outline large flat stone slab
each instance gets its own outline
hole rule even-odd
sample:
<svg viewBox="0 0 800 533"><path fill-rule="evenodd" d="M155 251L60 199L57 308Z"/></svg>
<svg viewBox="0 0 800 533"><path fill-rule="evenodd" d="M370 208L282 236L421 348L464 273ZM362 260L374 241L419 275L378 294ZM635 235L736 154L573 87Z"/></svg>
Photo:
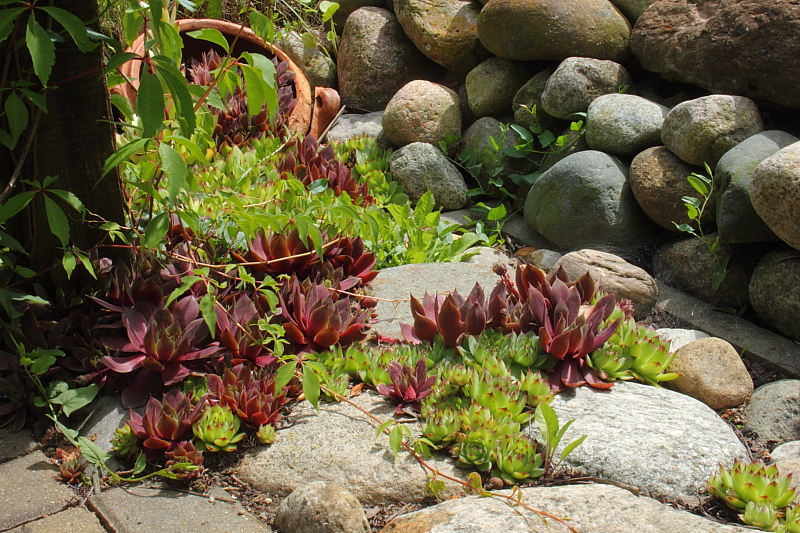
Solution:
<svg viewBox="0 0 800 533"><path fill-rule="evenodd" d="M522 489L524 503L533 508L564 519L580 533L744 533L752 530L741 527L724 525L662 504L648 497L639 497L623 489L608 485L592 484L555 487L537 487ZM550 517L545 525L538 515L519 506L509 506L504 499L472 497L452 500L412 513L398 517L387 525L380 533L483 533L491 531L507 533L567 533L570 529ZM508 495L511 491L498 491Z"/></svg>
<svg viewBox="0 0 800 533"><path fill-rule="evenodd" d="M8 529L41 517L55 513L63 509L76 494L71 488L55 479L57 469L40 450L0 465L0 526L0 530Z"/></svg>
<svg viewBox="0 0 800 533"><path fill-rule="evenodd" d="M0 464L35 450L39 446L34 438L33 433L29 428L23 428L18 433L7 427L0 430Z"/></svg>
<svg viewBox="0 0 800 533"><path fill-rule="evenodd" d="M557 413L561 426L571 419L576 420L563 437L561 448L582 435L587 435L586 440L568 456L564 463L585 475L599 477L638 488L643 495L663 500L696 497L708 477L717 470L720 464L730 466L736 458L746 461L748 452L728 425L709 407L695 399L677 392L641 384L623 382L606 391L582 387L565 391L557 395L551 405ZM530 425L530 431L535 438L540 439L539 430Z"/></svg>
<svg viewBox="0 0 800 533"><path fill-rule="evenodd" d="M64 533L68 532L75 533L106 533L106 531L99 522L98 518L84 507L75 507L66 510L23 525L19 526L8 531L8 533Z"/></svg>
<svg viewBox="0 0 800 533"><path fill-rule="evenodd" d="M392 502L417 503L428 497L426 471L410 454L403 451L394 459L386 434L376 438L377 425L365 414L347 403L333 404L320 404L320 411L317 415L308 403L304 402L292 413L296 417L293 427L278 432L274 445L255 448L246 454L236 471L241 479L261 491L286 496L299 486L314 481L327 481L347 489L364 504L377 505ZM376 393L368 392L352 399L356 404L383 421L388 420L393 416L394 406ZM466 479L468 473L456 468L452 460L442 457L427 460L433 467L450 476ZM442 497L460 492L460 486L450 482ZM420 435L418 424L408 424L415 438Z"/></svg>
<svg viewBox="0 0 800 533"><path fill-rule="evenodd" d="M213 501L209 498L156 487L133 486L125 488L115 488L92 497L92 502L100 514L112 524L117 533L271 533L272 529L248 513L238 504L226 503L219 499ZM226 497L224 491L221 496Z"/></svg>

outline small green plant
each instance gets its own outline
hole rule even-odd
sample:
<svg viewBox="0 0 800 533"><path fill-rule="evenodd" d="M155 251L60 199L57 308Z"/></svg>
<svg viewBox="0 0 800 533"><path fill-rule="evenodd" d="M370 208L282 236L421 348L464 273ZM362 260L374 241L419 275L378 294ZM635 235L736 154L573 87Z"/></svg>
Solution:
<svg viewBox="0 0 800 533"><path fill-rule="evenodd" d="M793 532L800 531L797 507L789 507L797 499L798 489L791 486L792 474L781 475L775 465L766 466L762 461L754 461L748 464L735 460L729 472L721 465L718 473L709 478L706 485L707 491L712 495L721 499L731 508L744 513L739 515L743 523L769 531Z"/></svg>
<svg viewBox="0 0 800 533"><path fill-rule="evenodd" d="M685 205L690 223L682 223L672 222L679 231L692 235L699 239L713 256L717 266L711 277L712 289L716 292L729 272L728 265L731 256L721 256L719 252L719 235L711 239L704 234L701 221L709 202L715 193L713 173L708 164L704 164L707 176L697 173L693 173L688 176L687 180L700 197L682 196L682 201ZM692 226L690 222L696 223L696 229Z"/></svg>
<svg viewBox="0 0 800 533"><path fill-rule="evenodd" d="M551 476L560 465L566 457L586 439L587 435L584 435L566 445L560 453L556 463L557 448L567 430L572 424L574 420L569 421L560 427L558 417L554 409L545 403L541 403L537 408L534 417L534 423L540 431L543 438L544 452L543 475L547 477Z"/></svg>

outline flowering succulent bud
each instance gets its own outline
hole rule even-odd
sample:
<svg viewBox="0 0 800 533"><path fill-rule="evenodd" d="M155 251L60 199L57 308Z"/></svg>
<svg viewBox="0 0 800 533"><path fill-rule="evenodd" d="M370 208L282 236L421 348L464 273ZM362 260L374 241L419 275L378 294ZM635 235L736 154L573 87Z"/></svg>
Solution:
<svg viewBox="0 0 800 533"><path fill-rule="evenodd" d="M115 430L114 436L111 440L111 444L113 448L118 455L128 455L136 452L139 448L139 444L140 440L134 432L129 424L127 423Z"/></svg>
<svg viewBox="0 0 800 533"><path fill-rule="evenodd" d="M275 427L269 424L259 426L256 436L262 444L272 444L275 440L276 434Z"/></svg>

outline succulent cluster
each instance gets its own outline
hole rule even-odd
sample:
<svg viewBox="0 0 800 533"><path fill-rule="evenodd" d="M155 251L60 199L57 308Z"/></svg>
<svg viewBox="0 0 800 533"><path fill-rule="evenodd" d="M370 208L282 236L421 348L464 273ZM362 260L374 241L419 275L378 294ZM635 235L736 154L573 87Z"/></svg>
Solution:
<svg viewBox="0 0 800 533"><path fill-rule="evenodd" d="M675 358L675 354L670 352L668 343L661 340L657 335L654 329L639 325L631 318L622 321L617 330L602 347L592 352L587 362L601 378L609 381L634 379L654 385L677 378L678 374L664 372Z"/></svg>
<svg viewBox="0 0 800 533"><path fill-rule="evenodd" d="M748 464L735 460L730 472L720 465L719 472L708 479L706 487L709 493L720 498L732 509L744 512L740 516L744 523L769 531L791 532L800 531L800 512L797 507L787 507L793 504L798 494L798 489L791 486L792 474L781 475L775 465L766 466L762 461L754 461Z"/></svg>
<svg viewBox="0 0 800 533"><path fill-rule="evenodd" d="M290 176L301 181L304 185L309 186L313 183L322 183L321 180L325 180L327 188L333 190L335 195L347 194L355 202L359 205L366 206L374 202L374 198L370 195L368 186L365 181L360 183L356 180L351 168L338 159L333 148L329 146L320 147L316 139L308 134L302 141L298 139L292 139L288 141L284 158L277 168L282 175L286 177Z"/></svg>
<svg viewBox="0 0 800 533"><path fill-rule="evenodd" d="M270 112L266 105L256 116L251 116L248 110L247 92L242 77L235 87L223 97L223 109L209 107L216 118L214 137L218 149L223 145L232 146L245 146L255 139L269 134L276 137L286 136L285 129L289 117L296 104L293 88L294 73L288 69L288 61L279 62L276 57L271 60L275 66L278 91L278 108L274 124L269 121ZM215 51L211 50L203 54L200 61L193 59L190 71L190 79L193 84L207 87L212 84L215 72L221 67L222 59Z"/></svg>

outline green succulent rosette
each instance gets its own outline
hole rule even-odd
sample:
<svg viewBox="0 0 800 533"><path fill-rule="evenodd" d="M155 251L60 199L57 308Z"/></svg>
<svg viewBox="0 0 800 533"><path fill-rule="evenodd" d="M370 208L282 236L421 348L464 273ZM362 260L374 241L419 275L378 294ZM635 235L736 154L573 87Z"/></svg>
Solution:
<svg viewBox="0 0 800 533"><path fill-rule="evenodd" d="M230 452L237 449L236 444L246 436L244 432L239 433L240 420L228 406L214 405L205 410L199 421L193 425L193 431L198 440L197 449L213 452Z"/></svg>

